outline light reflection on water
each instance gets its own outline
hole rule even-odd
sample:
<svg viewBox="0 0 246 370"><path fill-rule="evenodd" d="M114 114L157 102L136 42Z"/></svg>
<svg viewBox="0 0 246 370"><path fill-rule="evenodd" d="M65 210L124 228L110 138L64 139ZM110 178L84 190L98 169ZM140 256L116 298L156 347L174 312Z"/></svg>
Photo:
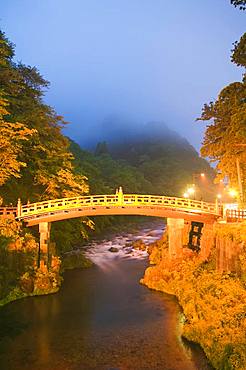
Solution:
<svg viewBox="0 0 246 370"><path fill-rule="evenodd" d="M29 298L9 304L0 310L0 370L107 370L111 369L130 370L182 370L209 369L204 356L198 351L189 353L180 341L178 321L180 310L174 297L151 291L138 283L147 265L144 252L125 255L123 248L125 241L136 236L123 235L117 236L110 241L105 240L94 244L88 252L97 264L90 269L69 271L65 273L63 286L57 294L46 296ZM146 229L138 233L138 237L150 239L158 236L149 235L150 230ZM117 253L112 253L107 250L111 246L116 246L121 250ZM158 225L158 230L160 236L161 231Z"/></svg>

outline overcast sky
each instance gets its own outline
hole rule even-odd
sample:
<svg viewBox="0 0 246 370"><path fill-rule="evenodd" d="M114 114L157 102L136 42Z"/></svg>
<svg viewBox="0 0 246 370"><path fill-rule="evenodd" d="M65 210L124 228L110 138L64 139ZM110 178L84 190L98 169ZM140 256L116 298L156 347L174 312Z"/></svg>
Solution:
<svg viewBox="0 0 246 370"><path fill-rule="evenodd" d="M66 134L83 144L100 129L97 129L106 117L116 115L132 122L141 123L155 120L162 121L183 135L198 149L201 141L204 124L194 123L195 119L200 115L203 104L216 98L219 91L229 83L241 79L242 70L230 62L230 52L232 45L245 31L246 13L234 8L228 0L59 0L0 0L0 26L9 39L16 44L16 59L26 64L37 66L43 76L52 83L46 95L46 102L52 106L71 123L65 131Z"/></svg>

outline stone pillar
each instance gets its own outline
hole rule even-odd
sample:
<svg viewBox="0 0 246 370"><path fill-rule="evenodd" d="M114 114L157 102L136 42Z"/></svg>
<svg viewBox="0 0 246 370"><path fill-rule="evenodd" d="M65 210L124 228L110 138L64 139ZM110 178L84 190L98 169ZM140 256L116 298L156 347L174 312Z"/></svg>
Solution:
<svg viewBox="0 0 246 370"><path fill-rule="evenodd" d="M213 227L213 224L204 224L202 231L202 233L200 245L200 257L202 261L208 261L210 255L213 247L214 247L215 243L215 235Z"/></svg>
<svg viewBox="0 0 246 370"><path fill-rule="evenodd" d="M182 254L183 242L184 219L167 218L167 226L168 236L169 254L170 258L174 258L178 257Z"/></svg>
<svg viewBox="0 0 246 370"><path fill-rule="evenodd" d="M39 266L44 265L46 265L48 269L48 257L49 249L50 233L51 223L47 222L41 222L39 225L40 240L39 249L40 254L39 259Z"/></svg>
<svg viewBox="0 0 246 370"><path fill-rule="evenodd" d="M189 221L184 221L183 236L183 246L186 246L187 248L189 241L189 234L191 227L191 222Z"/></svg>

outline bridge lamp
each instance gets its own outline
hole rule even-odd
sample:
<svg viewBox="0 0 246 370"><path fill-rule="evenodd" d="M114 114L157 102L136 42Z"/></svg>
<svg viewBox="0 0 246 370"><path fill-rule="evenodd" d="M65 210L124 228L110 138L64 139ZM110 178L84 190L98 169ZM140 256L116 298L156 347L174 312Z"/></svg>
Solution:
<svg viewBox="0 0 246 370"><path fill-rule="evenodd" d="M189 196L188 192L185 192L183 195L184 198L189 198Z"/></svg>
<svg viewBox="0 0 246 370"><path fill-rule="evenodd" d="M189 195L193 195L195 192L195 191L194 187L191 187L187 189L187 191Z"/></svg>
<svg viewBox="0 0 246 370"><path fill-rule="evenodd" d="M217 194L217 198L220 199L222 198L222 195L221 194Z"/></svg>
<svg viewBox="0 0 246 370"><path fill-rule="evenodd" d="M237 191L234 189L230 189L229 191L229 195L234 198L235 197L238 195Z"/></svg>

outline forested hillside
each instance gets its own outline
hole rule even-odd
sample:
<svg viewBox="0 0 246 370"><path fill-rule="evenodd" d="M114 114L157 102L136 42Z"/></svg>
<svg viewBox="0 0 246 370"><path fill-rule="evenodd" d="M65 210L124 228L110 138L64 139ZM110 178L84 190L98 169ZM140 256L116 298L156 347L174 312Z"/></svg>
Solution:
<svg viewBox="0 0 246 370"><path fill-rule="evenodd" d="M182 196L188 184L195 183L199 193L197 196L207 200L214 201L214 191L213 184L214 172L206 160L200 158L198 154L185 138L181 137L178 133L169 129L164 122L151 122L147 124L131 126L125 125L118 118L111 119L106 123L104 122L105 129L102 137L104 140L94 145L94 155L82 150L73 143L70 148L79 164L79 167L83 168L89 179L90 189L95 192L94 183L100 182L108 185L108 189L112 191L121 184L125 192L135 193L136 192L175 196ZM204 172L205 176L203 182L199 181L199 174ZM110 127L114 127L111 139L108 131ZM95 180L99 173L99 180L90 182L90 178ZM87 168L87 162L91 164Z"/></svg>

